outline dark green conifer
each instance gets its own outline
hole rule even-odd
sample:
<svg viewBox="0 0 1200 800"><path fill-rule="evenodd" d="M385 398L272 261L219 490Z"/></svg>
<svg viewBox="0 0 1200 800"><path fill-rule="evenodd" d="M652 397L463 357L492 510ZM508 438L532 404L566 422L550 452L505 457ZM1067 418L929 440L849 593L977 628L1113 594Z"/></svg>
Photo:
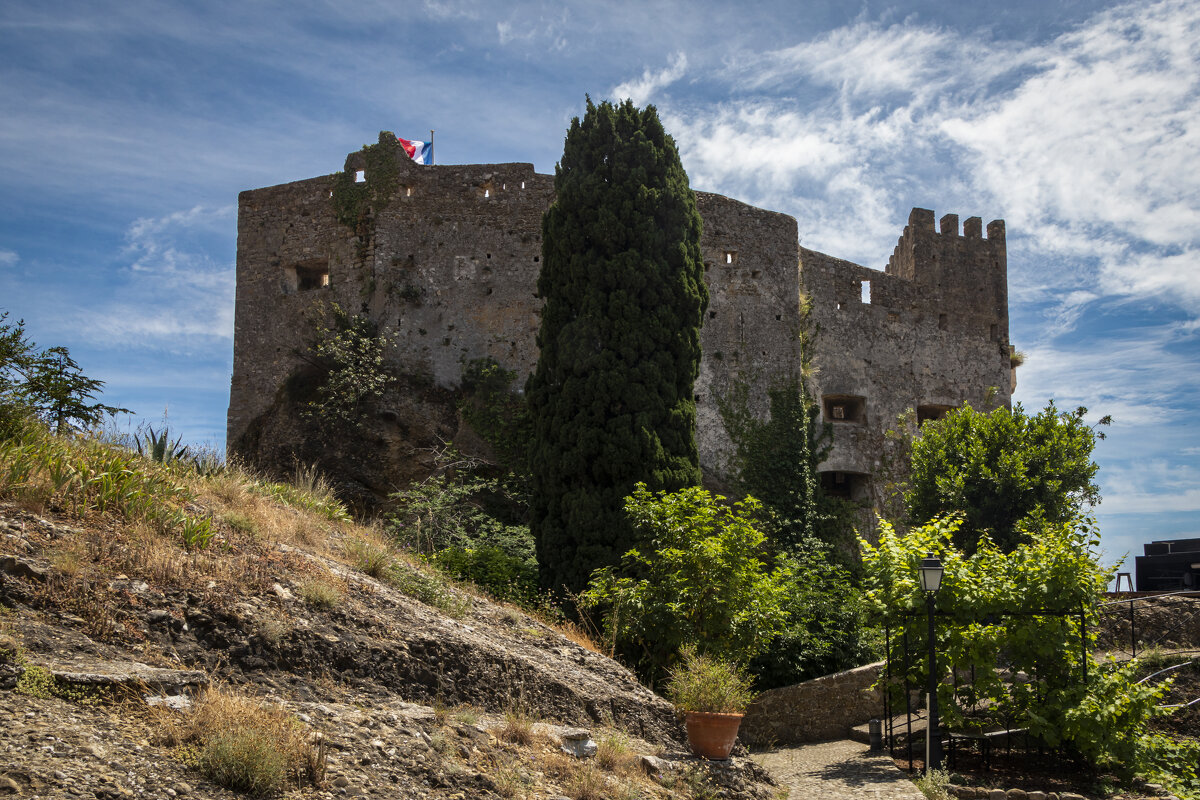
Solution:
<svg viewBox="0 0 1200 800"><path fill-rule="evenodd" d="M673 491L700 482L692 388L699 369L701 323L708 299L699 244L701 221L672 137L665 133L653 106L638 110L631 102L593 104L589 98L585 117L572 120L555 178L556 200L543 217L543 263L537 289L545 302L538 339L541 357L526 387L533 419L531 520L543 584L556 591L583 589L594 569L616 563L635 542L633 530L623 515L622 501L640 480L653 491Z"/></svg>

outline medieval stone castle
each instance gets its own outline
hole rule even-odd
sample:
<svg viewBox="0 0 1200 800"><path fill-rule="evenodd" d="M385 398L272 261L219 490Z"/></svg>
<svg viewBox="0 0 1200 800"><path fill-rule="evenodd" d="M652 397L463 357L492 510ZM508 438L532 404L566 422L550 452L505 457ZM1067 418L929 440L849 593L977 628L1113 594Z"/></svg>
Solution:
<svg viewBox="0 0 1200 800"><path fill-rule="evenodd" d="M411 476L413 456L442 441L470 435L454 413L453 396L467 361L488 356L523 378L534 369L540 301L535 292L541 254L541 217L553 199L553 177L535 173L531 164L423 166L408 160L391 134L381 132L379 145L347 156L344 173L243 192L239 200L234 368L228 417L229 450L269 468L303 450L305 434L285 388L304 365L302 353L332 303L368 316L396 338L390 365L406 380L371 424L372 440L358 455L364 486L379 494ZM702 333L703 360L695 389L701 462L713 484L721 486L731 445L714 398L740 382L749 386L751 411L765 413L768 386L801 370L800 332L808 329L813 368L808 382L833 430L833 451L821 468L826 488L851 498L866 498L879 463L883 433L909 407L923 420L968 402L977 408L1009 402L1011 387L1004 221L965 220L914 208L883 272L800 247L796 219L715 194L696 192L710 300ZM361 184L388 180L386 201L353 226L338 220L333 189L350 178Z"/></svg>

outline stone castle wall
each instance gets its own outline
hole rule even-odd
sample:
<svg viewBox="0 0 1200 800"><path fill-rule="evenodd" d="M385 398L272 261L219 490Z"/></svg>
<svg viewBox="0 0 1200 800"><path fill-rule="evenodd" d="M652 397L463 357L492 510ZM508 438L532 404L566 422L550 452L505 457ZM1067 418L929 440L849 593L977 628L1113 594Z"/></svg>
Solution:
<svg viewBox="0 0 1200 800"><path fill-rule="evenodd" d="M439 391L457 388L464 364L487 355L524 378L535 366L540 303L535 290L541 255L541 216L553 199L553 177L535 173L531 164L419 166L396 148L397 185L387 206L377 211L368 232L339 224L333 208L334 175L244 192L239 197L235 353L228 422L229 450L257 462L263 443L250 434L269 428L277 453L300 431L270 418L288 413L280 399L281 387L303 363L300 355L333 302L350 312L365 313L396 337L390 360L398 372L420 378ZM701 247L711 299L702 334L703 359L696 388L701 464L720 482L730 447L714 398L740 380L750 384L752 410L765 413L765 390L771 381L799 372L803 295L810 296L819 393L865 399L857 421L838 420L828 469L861 476L873 472L872 445L886 425L908 406L979 404L990 387L997 387L1001 404L1008 400L1007 307L1003 223L991 223L987 240L979 237L977 220L967 220L967 236L932 231L932 212L915 209L886 274L799 247L795 219L717 195L697 192L697 205L705 223ZM377 427L393 448L419 441L402 410L383 411ZM349 155L346 171L364 169L360 154ZM859 300L863 280L871 281L871 304ZM455 435L443 419L438 437Z"/></svg>

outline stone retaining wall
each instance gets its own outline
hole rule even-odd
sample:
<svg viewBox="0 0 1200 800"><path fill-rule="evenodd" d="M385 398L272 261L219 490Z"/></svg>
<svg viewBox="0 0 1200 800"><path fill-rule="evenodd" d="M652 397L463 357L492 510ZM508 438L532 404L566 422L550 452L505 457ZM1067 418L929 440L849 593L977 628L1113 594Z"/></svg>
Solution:
<svg viewBox="0 0 1200 800"><path fill-rule="evenodd" d="M884 661L785 687L766 691L748 709L740 731L740 739L751 745L782 745L845 738L854 727L884 715L883 693L872 688L884 667Z"/></svg>
<svg viewBox="0 0 1200 800"><path fill-rule="evenodd" d="M1097 620L1097 645L1099 649L1114 652L1130 653L1135 633L1138 652L1153 647L1175 650L1200 648L1200 595L1176 595L1171 596L1141 596L1132 598L1132 616L1130 602L1109 603L1103 606Z"/></svg>

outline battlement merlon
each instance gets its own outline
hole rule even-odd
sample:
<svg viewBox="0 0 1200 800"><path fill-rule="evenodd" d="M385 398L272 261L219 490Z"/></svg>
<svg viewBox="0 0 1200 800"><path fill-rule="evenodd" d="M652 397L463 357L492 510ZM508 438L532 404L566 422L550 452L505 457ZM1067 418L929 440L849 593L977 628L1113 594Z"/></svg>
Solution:
<svg viewBox="0 0 1200 800"><path fill-rule="evenodd" d="M985 239L981 217L969 217L963 221L960 234L958 214L945 214L936 227L934 210L913 207L906 226L885 269L887 273L913 281L919 285L934 287L941 286L950 276L970 270L975 281L1007 277L1007 265L1004 220L993 220L987 224Z"/></svg>

